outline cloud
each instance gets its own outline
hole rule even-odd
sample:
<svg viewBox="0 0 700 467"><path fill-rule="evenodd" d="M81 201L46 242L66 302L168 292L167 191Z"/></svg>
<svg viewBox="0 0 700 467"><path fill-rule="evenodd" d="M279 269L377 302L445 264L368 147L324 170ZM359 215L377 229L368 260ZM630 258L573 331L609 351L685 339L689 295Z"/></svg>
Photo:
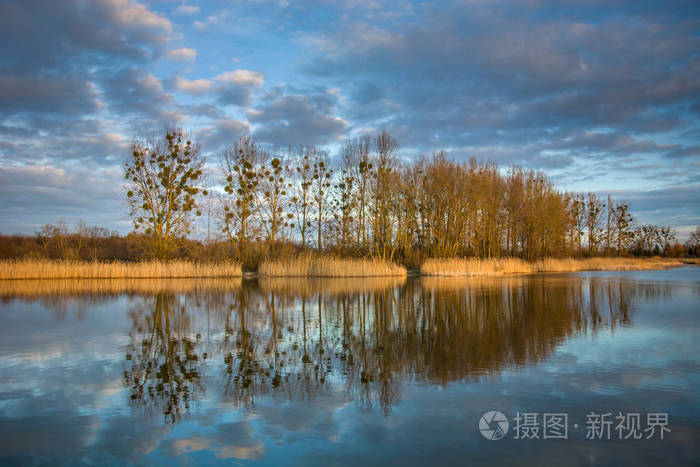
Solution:
<svg viewBox="0 0 700 467"><path fill-rule="evenodd" d="M123 231L129 226L122 204L124 198L120 186L122 178L121 166L115 166L102 168L93 164L85 164L81 167L70 165L59 168L53 166L41 165L22 167L0 167L0 215L3 219L3 231L31 234L43 224L57 222L62 219L72 225L82 219L90 225L98 225Z"/></svg>
<svg viewBox="0 0 700 467"><path fill-rule="evenodd" d="M291 89L279 87L261 97L261 106L247 110L247 114L250 121L257 124L254 134L260 141L281 144L325 144L335 142L345 133L349 126L348 122L337 116L333 115L337 98L335 94L319 90L306 93L298 93Z"/></svg>
<svg viewBox="0 0 700 467"><path fill-rule="evenodd" d="M182 77L176 76L174 82L175 89L179 90L179 91L193 94L198 95L205 93L213 89L213 84L210 80L204 79L188 80Z"/></svg>
<svg viewBox="0 0 700 467"><path fill-rule="evenodd" d="M240 86L246 86L261 87L264 82L264 75L258 72L244 69L240 69L231 72L227 72L220 74L213 79L223 83L228 83Z"/></svg>
<svg viewBox="0 0 700 467"><path fill-rule="evenodd" d="M120 115L138 115L142 117L148 117L155 120L167 120L174 104L174 100L172 96L164 91L161 81L157 78L141 69L133 67L127 67L101 76L103 95L110 109Z"/></svg>
<svg viewBox="0 0 700 467"><path fill-rule="evenodd" d="M216 96L217 103L221 105L233 105L246 107L251 103L252 89L261 87L264 82L264 76L260 73L248 70L234 70L236 71L222 73L211 79L199 78L201 79L189 80L177 75L173 80L173 85L176 90L198 96L209 94Z"/></svg>
<svg viewBox="0 0 700 467"><path fill-rule="evenodd" d="M199 13L200 9L198 6L194 6L186 5L182 4L184 5L180 5L175 9L174 13L178 15L184 15L189 16L194 15Z"/></svg>
<svg viewBox="0 0 700 467"><path fill-rule="evenodd" d="M225 85L218 87L217 92L218 96L217 103L221 105L234 105L242 107L247 107L251 104L252 96L252 91L250 87Z"/></svg>
<svg viewBox="0 0 700 467"><path fill-rule="evenodd" d="M700 146L696 145L692 145L694 146L689 146L675 149L665 154L664 157L671 159L682 159L689 158L695 156L700 156Z"/></svg>
<svg viewBox="0 0 700 467"><path fill-rule="evenodd" d="M471 145L490 141L512 131L549 128L587 128L610 127L631 132L665 132L684 126L689 103L695 100L700 90L700 62L691 52L700 46L694 23L682 17L670 18L666 15L633 16L622 12L594 17L557 14L529 4L512 5L513 14L507 14L496 4L478 3L466 8L456 1L418 12L420 20L395 28L379 22L350 21L328 32L303 35L301 41L316 52L305 65L309 74L329 80L339 87L352 89L348 111L355 123L364 126L406 126L411 129L412 144L435 148L439 144Z"/></svg>
<svg viewBox="0 0 700 467"><path fill-rule="evenodd" d="M190 61L195 59L197 55L196 50L191 48L183 47L184 48L175 49L168 51L166 55L170 60L177 61Z"/></svg>
<svg viewBox="0 0 700 467"><path fill-rule="evenodd" d="M194 21L193 25L197 31L202 32L208 32L213 25L218 25L222 23L226 19L230 16L230 12L225 10L216 15L211 15L207 17L205 21Z"/></svg>
<svg viewBox="0 0 700 467"><path fill-rule="evenodd" d="M197 139L201 144L205 151L212 153L218 152L227 146L231 146L236 139L241 134L251 132L251 126L246 122L231 118L221 118L212 125L205 127L198 131L195 135Z"/></svg>
<svg viewBox="0 0 700 467"><path fill-rule="evenodd" d="M220 105L234 105L244 107L248 107L251 103L253 88L261 88L264 82L264 74L249 70L241 70L243 69L222 73L214 77L214 80L220 84L217 87L217 100Z"/></svg>
<svg viewBox="0 0 700 467"><path fill-rule="evenodd" d="M72 118L78 114L85 115L100 111L103 106L99 76L106 76L111 65L123 66L125 61L142 62L150 57L157 55L168 42L172 34L172 25L167 19L149 10L143 5L123 0L101 0L93 2L70 0L59 2L44 1L26 2L9 0L0 4L0 27L3 31L0 42L3 58L0 62L0 115L25 117L30 113L62 115ZM51 14L37 15L36 11L47 11Z"/></svg>
<svg viewBox="0 0 700 467"><path fill-rule="evenodd" d="M151 11L144 5L126 0L96 0L96 4L102 7L100 12L103 16L112 21L129 33L143 40L150 40L158 42L167 42L172 31L172 25L168 19Z"/></svg>
<svg viewBox="0 0 700 467"><path fill-rule="evenodd" d="M30 76L12 75L8 73L0 75L0 114L11 115L30 112L57 113L73 114L96 111L99 107L98 94L94 86L91 82L73 76L69 77L58 75Z"/></svg>
<svg viewBox="0 0 700 467"><path fill-rule="evenodd" d="M0 41L0 50L5 50L0 68L17 72L29 72L40 73L59 70L68 73L95 61L99 56L111 56L143 61L158 54L172 37L172 26L168 19L150 11L143 5L123 0L102 0L91 2L68 0L58 2L43 0L28 2L17 0L9 0L0 4L0 27L3 31ZM37 11L51 12L37 15Z"/></svg>
<svg viewBox="0 0 700 467"><path fill-rule="evenodd" d="M217 459L235 459L258 460L264 455L265 449L261 439L254 439L254 432L248 420L243 422L221 423L214 426L212 435L206 438L195 436L188 438L176 438L161 442L161 448L180 458L191 452L207 450L213 451Z"/></svg>
<svg viewBox="0 0 700 467"><path fill-rule="evenodd" d="M130 137L124 135L174 119L177 110L173 98L163 90L160 79L146 70L144 65L162 53L172 38L173 29L169 20L139 3L122 0L85 2L76 0L23 2L11 0L0 4L0 50L4 50L0 64L0 132L5 143L0 151L0 196L4 231L31 233L42 224L63 219L73 223L81 220L125 231L128 226L119 186L121 181L120 165Z"/></svg>
<svg viewBox="0 0 700 467"><path fill-rule="evenodd" d="M9 0L0 4L0 50L5 51L0 66L0 116L11 119L12 124L4 126L15 128L13 143L18 145L17 158L25 158L22 147L33 147L39 154L68 153L70 148L42 148L40 143L60 136L58 132L76 133L85 123L104 111L125 112L114 120L137 113L158 119L173 116L172 99L161 90L158 79L143 70L143 64L162 53L173 35L172 25L167 18L153 12L142 4L123 0L100 0L93 2L70 0L55 2L41 0L26 2ZM24 141L19 129L33 135L41 134L41 138ZM36 11L49 11L51 14L37 15Z"/></svg>
<svg viewBox="0 0 700 467"><path fill-rule="evenodd" d="M683 186L673 186L664 188L648 190L622 190L610 191L614 199L628 201L632 213L638 224L646 224L650 223L667 226L680 226L700 225L700 214L697 209L697 201L700 197L700 184L695 183ZM608 193L601 193L602 197ZM687 227L684 232L688 231Z"/></svg>
<svg viewBox="0 0 700 467"><path fill-rule="evenodd" d="M207 117L212 119L216 119L221 118L224 114L222 109L216 105L212 103L198 103L194 104L180 105L180 109L188 116L202 116Z"/></svg>
<svg viewBox="0 0 700 467"><path fill-rule="evenodd" d="M614 3L533 1L512 3L444 1L438 5L393 3L380 0L313 5L315 15L308 15L310 2L271 3L229 3L226 10L214 11L179 2L158 6L144 0L5 1L0 6L0 167L43 167L72 172L73 164L112 167L130 139L185 120L200 137L205 151L217 152L242 132L253 133L262 143L334 145L345 136L388 129L400 142L404 159L442 149L459 161L473 157L547 170L564 190L589 184L592 190L648 183L650 189L699 184L700 78L698 7L691 3ZM187 64L188 70L171 74L174 67L159 58ZM693 210L668 208L689 218ZM216 26L222 35L205 34ZM173 23L161 12L166 11L179 22Z"/></svg>

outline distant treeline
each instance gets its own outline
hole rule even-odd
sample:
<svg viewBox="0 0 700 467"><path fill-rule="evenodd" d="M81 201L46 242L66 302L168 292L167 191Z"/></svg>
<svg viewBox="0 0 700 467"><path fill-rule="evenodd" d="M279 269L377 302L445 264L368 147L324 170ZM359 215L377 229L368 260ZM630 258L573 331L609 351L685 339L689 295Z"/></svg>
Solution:
<svg viewBox="0 0 700 467"><path fill-rule="evenodd" d="M62 221L56 224L46 224L34 235L0 235L0 260L15 259L42 259L88 261L140 261L153 259L152 253L148 250L149 238L143 234L132 233L122 236L116 231L94 226L87 226L81 223L72 228ZM169 259L187 259L195 261L220 261L236 259L235 251L229 241L222 239L209 241L183 238L177 239ZM267 255L268 249L264 243L259 242L251 245L251 256L259 260ZM294 244L277 245L280 254L291 255L300 251Z"/></svg>
<svg viewBox="0 0 700 467"><path fill-rule="evenodd" d="M237 259L247 268L256 267L261 259L288 255L311 249L340 256L369 257L397 261L414 268L427 258L462 257L518 257L530 261L546 257L614 255L697 255L700 227L683 246L670 227L636 224L627 202L599 198L594 194L572 194L555 189L544 173L515 167L502 169L493 163L451 161L443 151L408 162L399 156L399 143L385 130L374 137L365 136L347 141L333 161L326 152L309 145L284 149L262 147L250 136L241 136L219 157L219 179L209 180L224 192L209 191L202 175L205 162L199 146L180 128L166 130L165 138L134 142L124 170L135 233L125 236L82 224L71 230L62 224L45 226L32 237L2 236L0 258L41 257L92 260L136 260L144 258L189 258L197 260ZM213 241L190 240L195 218L205 210L218 233Z"/></svg>

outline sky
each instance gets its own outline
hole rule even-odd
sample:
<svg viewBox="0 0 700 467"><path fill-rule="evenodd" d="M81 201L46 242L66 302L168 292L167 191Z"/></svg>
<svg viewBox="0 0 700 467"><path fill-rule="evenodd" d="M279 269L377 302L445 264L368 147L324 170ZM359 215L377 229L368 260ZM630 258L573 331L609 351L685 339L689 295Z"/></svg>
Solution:
<svg viewBox="0 0 700 467"><path fill-rule="evenodd" d="M160 132L171 123L190 131L207 157L210 183L217 184L218 157L242 133L252 134L262 145L316 144L335 156L344 139L387 129L399 140L401 157L408 161L444 149L453 160L466 161L470 158L545 171L560 190L596 193L629 202L638 222L671 225L683 239L700 221L700 1L559 0L410 2L374 0L258 1L4 0L0 4L0 210L0 233L32 234L47 223L82 221L127 233L130 229L122 170L131 142Z"/></svg>

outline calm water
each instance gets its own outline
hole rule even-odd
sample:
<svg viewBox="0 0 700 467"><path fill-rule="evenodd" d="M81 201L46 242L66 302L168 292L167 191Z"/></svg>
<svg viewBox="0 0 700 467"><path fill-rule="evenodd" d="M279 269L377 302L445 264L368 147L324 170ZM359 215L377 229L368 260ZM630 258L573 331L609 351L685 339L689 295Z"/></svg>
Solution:
<svg viewBox="0 0 700 467"><path fill-rule="evenodd" d="M73 281L0 283L0 464L139 464L206 463L321 464L525 464L538 465L699 464L700 455L700 267L666 271L591 273L474 280L420 279L225 281ZM483 413L499 410L508 420L508 430L500 440L485 439L478 427ZM557 423L548 427L549 439L543 439L545 414L555 423L566 413L566 438ZM597 419L611 431L594 438ZM490 420L484 433L492 438L498 420ZM633 430L635 414L639 414L639 430ZM521 439L529 434L541 439Z"/></svg>

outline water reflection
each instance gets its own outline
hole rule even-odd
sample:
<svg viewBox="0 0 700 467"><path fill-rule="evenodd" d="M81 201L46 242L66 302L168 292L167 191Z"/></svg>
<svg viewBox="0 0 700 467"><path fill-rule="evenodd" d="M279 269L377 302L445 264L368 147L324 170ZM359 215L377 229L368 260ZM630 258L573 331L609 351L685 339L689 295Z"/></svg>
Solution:
<svg viewBox="0 0 700 467"><path fill-rule="evenodd" d="M550 356L563 340L575 333L594 333L603 328L613 329L631 323L634 299L671 296L671 288L660 284L595 278L538 276L494 279L428 279L371 281L307 280L244 281L242 287L194 289L184 294L166 290L133 298L128 314L131 322L123 383L129 388L131 405L162 413L167 422L177 422L204 391L219 391L221 402L235 408L254 408L259 397L271 396L277 401L308 401L332 391L342 390L345 400L368 412L377 406L387 415L401 399L402 384L409 381L441 386L453 381L477 381L509 367L534 364ZM205 380L202 375L206 370L212 374Z"/></svg>
<svg viewBox="0 0 700 467"><path fill-rule="evenodd" d="M179 420L183 411L189 410L191 401L196 399L198 392L202 390L201 379L201 361L207 357L197 350L201 335L190 336L192 315L173 293L159 292L153 297L144 298L143 302L136 305L128 312L132 322L131 340L126 352L126 360L131 363L124 372L124 383L130 390L130 398L132 405L150 410L155 409L161 412L167 421L175 422Z"/></svg>
<svg viewBox="0 0 700 467"><path fill-rule="evenodd" d="M251 460L272 464L445 464L469 461L541 465L545 459L561 464L619 463L625 461L656 463L697 459L699 362L697 304L700 291L700 270L523 276L503 278L409 278L349 280L278 279L274 280L38 281L0 282L0 438L0 464L170 464L174 460L193 464ZM579 424L568 442L520 443L516 440L485 441L476 428L480 416L488 409L499 409L511 417L518 411L570 413L570 422ZM641 443L592 442L584 437L586 414L593 410L633 412L669 412L673 429L668 439Z"/></svg>

